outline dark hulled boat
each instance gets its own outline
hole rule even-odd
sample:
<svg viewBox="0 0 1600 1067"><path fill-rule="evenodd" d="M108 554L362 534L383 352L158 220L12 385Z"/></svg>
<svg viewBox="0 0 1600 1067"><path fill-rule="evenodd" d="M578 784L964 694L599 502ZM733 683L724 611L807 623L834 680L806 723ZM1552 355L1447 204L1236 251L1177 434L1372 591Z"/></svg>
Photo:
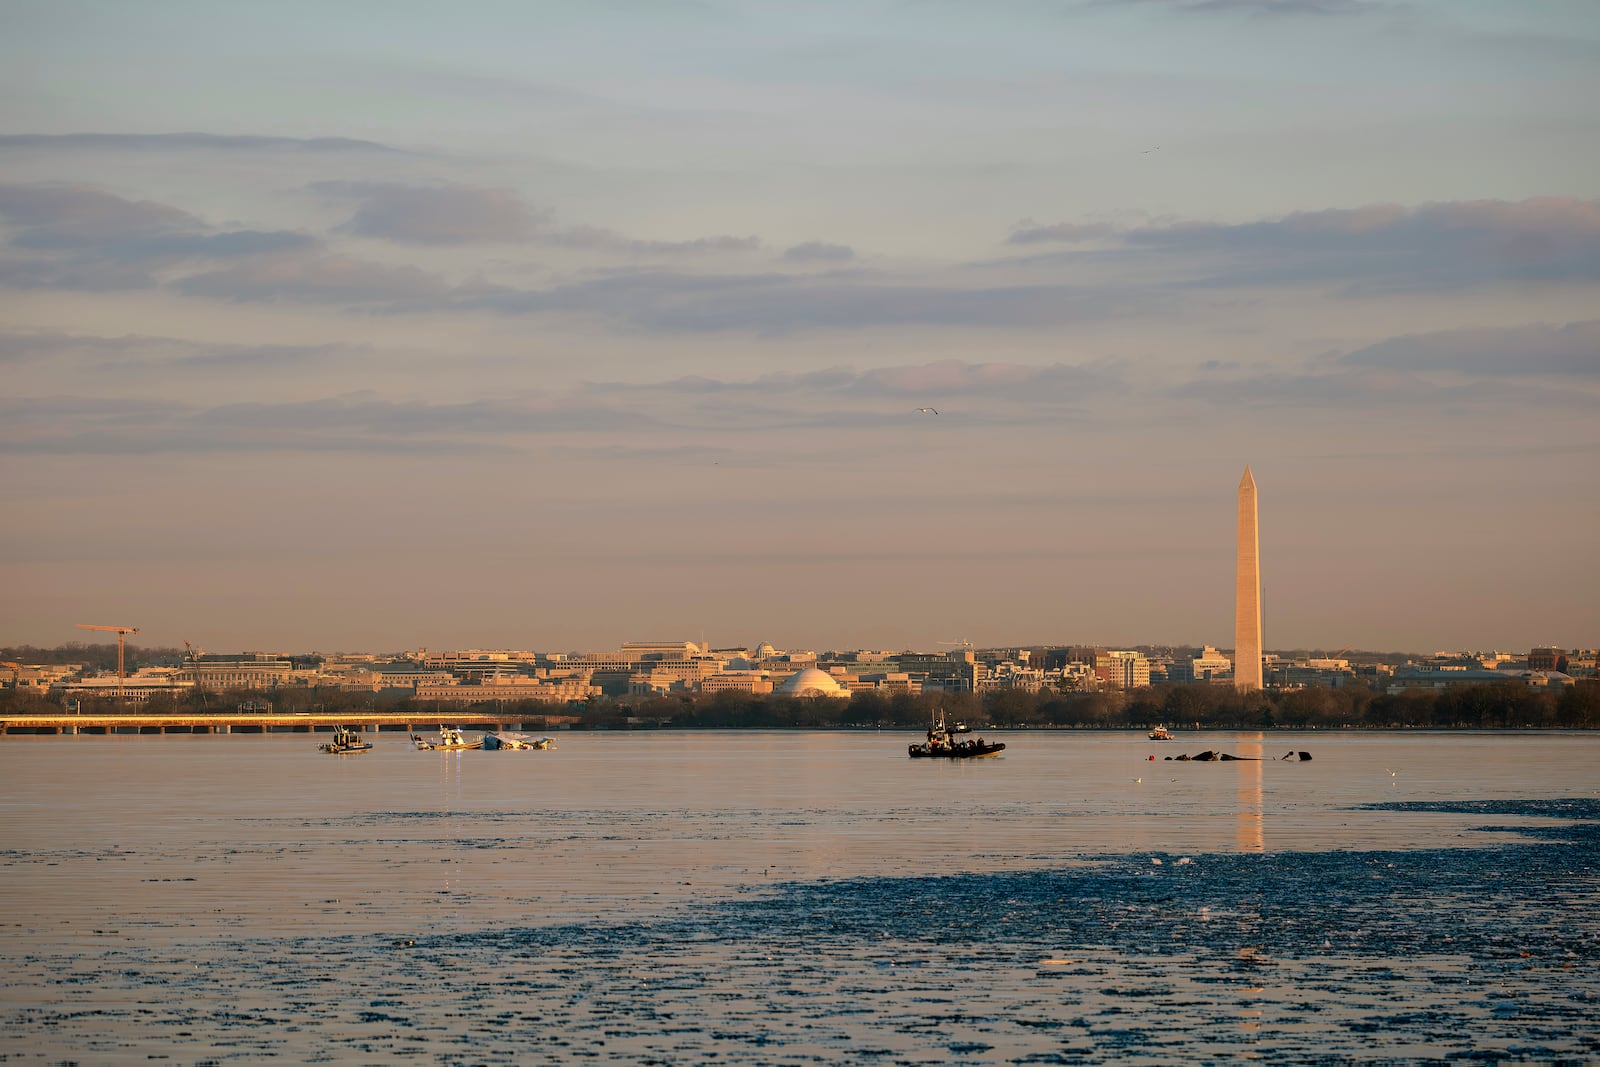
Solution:
<svg viewBox="0 0 1600 1067"><path fill-rule="evenodd" d="M332 741L317 745L320 751L332 754L343 754L370 751L374 746L362 738L358 730L345 726L338 726Z"/></svg>
<svg viewBox="0 0 1600 1067"><path fill-rule="evenodd" d="M908 755L913 758L965 759L991 757L1005 749L1006 744L998 742L986 742L980 737L971 740L957 737L965 730L953 730L947 727L941 713L929 729L924 743L909 745Z"/></svg>

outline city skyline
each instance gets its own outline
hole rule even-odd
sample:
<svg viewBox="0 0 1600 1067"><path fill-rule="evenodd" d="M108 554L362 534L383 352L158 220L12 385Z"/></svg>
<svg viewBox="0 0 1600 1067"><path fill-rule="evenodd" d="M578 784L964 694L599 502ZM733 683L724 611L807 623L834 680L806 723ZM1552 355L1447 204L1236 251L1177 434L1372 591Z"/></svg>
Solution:
<svg viewBox="0 0 1600 1067"><path fill-rule="evenodd" d="M943 642L1230 645L1234 476L1247 462L1269 487L1272 646L1422 650L1597 642L1600 583L1588 561L1600 514L1587 474L1600 455L1600 159L1600 14L1591 3L1101 0L1061 4L467 4L449 11L344 5L60 6L24 0L0 15L0 494L0 644L67 642L78 622L137 625L152 643L220 648L604 647L631 634L683 634L791 647L932 648Z"/></svg>

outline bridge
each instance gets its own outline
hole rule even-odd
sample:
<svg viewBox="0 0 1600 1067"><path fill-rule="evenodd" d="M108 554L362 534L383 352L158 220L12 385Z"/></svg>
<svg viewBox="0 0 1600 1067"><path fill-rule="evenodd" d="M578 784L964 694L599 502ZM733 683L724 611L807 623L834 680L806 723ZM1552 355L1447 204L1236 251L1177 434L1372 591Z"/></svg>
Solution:
<svg viewBox="0 0 1600 1067"><path fill-rule="evenodd" d="M493 712L477 708L457 714L437 713L424 717L411 712L401 714L347 710L340 712L293 713L143 714L80 714L12 715L0 720L0 736L17 735L107 734L148 734L310 733L347 724L368 732L426 732L446 723L466 729L507 729L548 730L565 728L578 721L578 716Z"/></svg>

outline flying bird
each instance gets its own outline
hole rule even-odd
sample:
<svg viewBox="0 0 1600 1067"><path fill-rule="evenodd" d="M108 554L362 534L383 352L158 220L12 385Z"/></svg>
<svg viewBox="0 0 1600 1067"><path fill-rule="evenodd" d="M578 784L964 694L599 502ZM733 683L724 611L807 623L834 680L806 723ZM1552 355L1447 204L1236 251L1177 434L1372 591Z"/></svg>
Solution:
<svg viewBox="0 0 1600 1067"><path fill-rule="evenodd" d="M1149 154L1160 149L1159 144L1143 151L1139 154Z"/></svg>
<svg viewBox="0 0 1600 1067"><path fill-rule="evenodd" d="M916 409L917 413L938 415L939 413L937 409L930 407L920 407Z"/></svg>

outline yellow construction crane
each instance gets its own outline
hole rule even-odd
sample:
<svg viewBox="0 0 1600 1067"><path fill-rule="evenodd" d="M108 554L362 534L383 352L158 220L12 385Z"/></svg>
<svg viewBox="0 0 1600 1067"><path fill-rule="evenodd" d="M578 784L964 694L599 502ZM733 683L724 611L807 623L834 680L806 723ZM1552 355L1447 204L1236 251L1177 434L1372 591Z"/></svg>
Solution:
<svg viewBox="0 0 1600 1067"><path fill-rule="evenodd" d="M119 684L126 679L124 652L125 642L125 636L130 633L135 634L140 633L139 628L90 624L76 624L77 628L96 631L115 632L118 636L118 668Z"/></svg>

